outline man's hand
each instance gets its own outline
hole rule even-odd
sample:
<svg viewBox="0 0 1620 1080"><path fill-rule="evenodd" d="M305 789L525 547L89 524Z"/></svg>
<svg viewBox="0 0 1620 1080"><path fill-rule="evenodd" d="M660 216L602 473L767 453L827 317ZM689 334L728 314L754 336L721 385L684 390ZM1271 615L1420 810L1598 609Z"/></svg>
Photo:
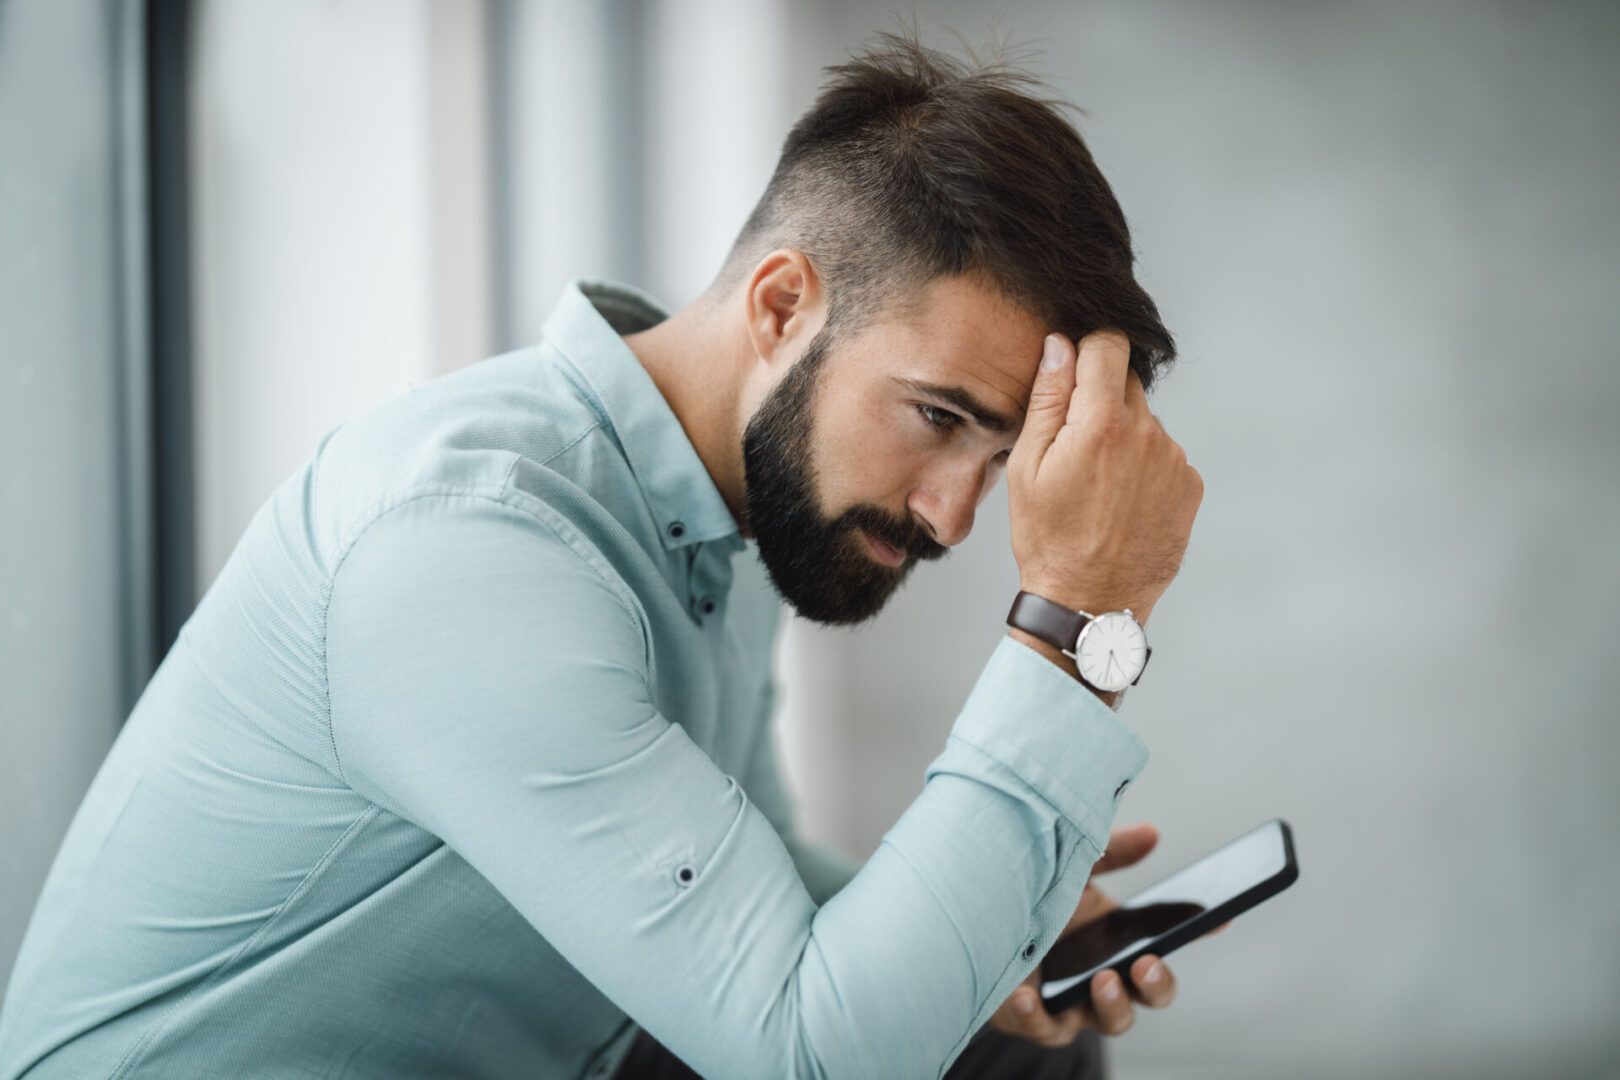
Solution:
<svg viewBox="0 0 1620 1080"><path fill-rule="evenodd" d="M1176 981L1166 965L1155 956L1142 956L1130 968L1133 987L1127 986L1116 972L1102 971L1091 980L1091 1004L1078 1006L1056 1015L1048 1014L1039 998L1039 967L1009 997L991 1017L989 1023L1003 1033L1018 1036L1052 1049L1069 1045L1084 1028L1095 1028L1107 1035L1120 1035L1132 1026L1135 1016L1134 1002L1158 1009L1169 1005L1176 994ZM1113 829L1107 849L1093 868L1093 876L1137 863L1157 845L1158 833L1154 825L1144 823ZM1088 881L1076 910L1060 937L1119 905Z"/></svg>
<svg viewBox="0 0 1620 1080"><path fill-rule="evenodd" d="M1129 366L1130 343L1120 331L1102 330L1083 337L1077 351L1061 333L1048 335L1021 433L1007 465L1012 545L1023 589L1068 607L1095 613L1129 608L1143 622L1179 569L1203 491L1201 478L1149 409L1142 383Z"/></svg>

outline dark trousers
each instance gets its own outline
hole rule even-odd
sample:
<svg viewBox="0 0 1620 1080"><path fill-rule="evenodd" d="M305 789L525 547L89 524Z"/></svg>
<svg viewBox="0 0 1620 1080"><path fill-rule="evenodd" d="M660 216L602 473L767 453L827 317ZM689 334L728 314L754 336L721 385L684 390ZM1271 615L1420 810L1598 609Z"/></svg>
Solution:
<svg viewBox="0 0 1620 1080"><path fill-rule="evenodd" d="M1094 1031L1085 1031L1069 1047L1053 1050L989 1029L971 1042L946 1074L947 1080L1104 1080L1106 1073L1100 1040ZM700 1080L699 1076L643 1030L616 1075L616 1080Z"/></svg>

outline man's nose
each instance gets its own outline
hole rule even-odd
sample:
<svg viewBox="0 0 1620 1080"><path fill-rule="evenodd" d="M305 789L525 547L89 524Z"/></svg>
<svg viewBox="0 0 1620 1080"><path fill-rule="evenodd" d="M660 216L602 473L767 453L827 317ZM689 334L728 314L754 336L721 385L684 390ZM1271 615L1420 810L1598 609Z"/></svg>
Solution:
<svg viewBox="0 0 1620 1080"><path fill-rule="evenodd" d="M947 481L921 486L913 490L907 504L913 516L922 521L935 542L947 547L956 546L967 538L973 525L976 510L985 488L985 479L981 473L973 476L956 476Z"/></svg>

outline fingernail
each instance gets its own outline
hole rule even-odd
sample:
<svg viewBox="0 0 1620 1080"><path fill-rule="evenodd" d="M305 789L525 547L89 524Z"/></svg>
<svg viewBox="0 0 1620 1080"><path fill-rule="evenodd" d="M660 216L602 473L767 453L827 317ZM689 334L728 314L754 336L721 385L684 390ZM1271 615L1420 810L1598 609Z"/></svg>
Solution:
<svg viewBox="0 0 1620 1080"><path fill-rule="evenodd" d="M1144 984L1152 986L1156 985L1161 982L1163 975L1163 965L1159 963L1154 963L1146 973L1143 979Z"/></svg>
<svg viewBox="0 0 1620 1080"><path fill-rule="evenodd" d="M1113 1001L1119 998L1120 994L1120 986L1117 980L1110 980L1105 982L1100 991L1100 995L1104 1001Z"/></svg>
<svg viewBox="0 0 1620 1080"><path fill-rule="evenodd" d="M1015 1011L1022 1015L1029 1015L1033 1013L1035 1009L1035 1003L1032 997L1027 995L1020 995L1015 1000L1014 1005Z"/></svg>
<svg viewBox="0 0 1620 1080"><path fill-rule="evenodd" d="M1045 339L1041 367L1043 371L1050 371L1059 367L1063 361L1063 349L1056 335L1048 335Z"/></svg>

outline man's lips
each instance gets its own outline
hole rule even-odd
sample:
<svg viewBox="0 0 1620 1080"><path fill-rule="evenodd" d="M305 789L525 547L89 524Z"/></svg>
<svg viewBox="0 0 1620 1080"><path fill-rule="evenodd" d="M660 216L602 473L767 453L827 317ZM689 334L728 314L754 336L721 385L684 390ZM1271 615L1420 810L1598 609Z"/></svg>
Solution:
<svg viewBox="0 0 1620 1080"><path fill-rule="evenodd" d="M889 567L897 568L903 565L907 559L907 553L880 540L861 529L861 535L867 542L869 547L877 561Z"/></svg>

